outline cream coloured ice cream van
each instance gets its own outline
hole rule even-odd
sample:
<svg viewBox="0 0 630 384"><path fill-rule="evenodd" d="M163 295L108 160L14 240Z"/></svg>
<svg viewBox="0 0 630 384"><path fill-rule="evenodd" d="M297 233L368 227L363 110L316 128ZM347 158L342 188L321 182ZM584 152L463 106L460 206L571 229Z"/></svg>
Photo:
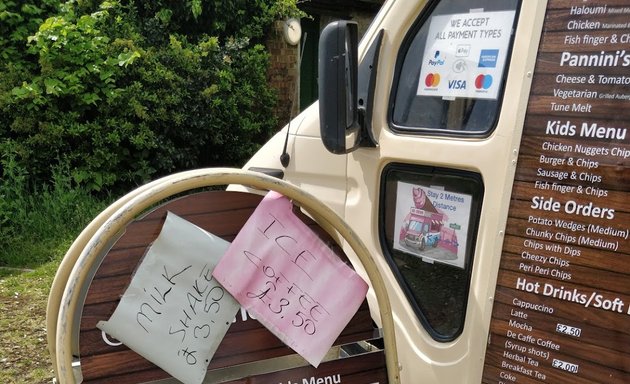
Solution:
<svg viewBox="0 0 630 384"><path fill-rule="evenodd" d="M628 187L630 108L630 1L526 0L387 1L359 45L352 22L336 22L322 32L319 55L319 101L300 114L257 153L244 168L272 173L314 194L342 217L366 244L384 278L393 309L401 383L622 383L630 381L630 260ZM408 230L410 209L430 228L442 228L456 241L448 247L414 247L400 242L400 234ZM414 189L422 191L423 201L414 201ZM373 302L373 317L379 318Z"/></svg>

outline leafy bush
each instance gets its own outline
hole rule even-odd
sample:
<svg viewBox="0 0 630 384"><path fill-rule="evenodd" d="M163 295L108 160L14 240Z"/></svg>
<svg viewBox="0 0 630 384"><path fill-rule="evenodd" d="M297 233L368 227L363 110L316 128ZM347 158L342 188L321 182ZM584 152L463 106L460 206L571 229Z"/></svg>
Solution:
<svg viewBox="0 0 630 384"><path fill-rule="evenodd" d="M173 172L197 167L242 164L273 132L275 121L272 110L276 97L265 81L269 56L261 44L265 29L276 17L296 12L295 0L204 0L176 1L161 0L102 1L79 0L67 2L58 7L47 1L19 6L14 2L0 3L0 22L4 38L0 38L0 48L11 54L2 56L0 82L0 154L10 155L35 183L49 182L56 166L63 166L77 185L93 191L110 190L126 190L151 178Z"/></svg>
<svg viewBox="0 0 630 384"><path fill-rule="evenodd" d="M74 179L78 182L96 190L116 182L116 168L131 160L116 155L117 137L125 134L133 138L133 132L124 132L125 127L108 125L110 109L123 90L115 83L123 74L123 66L131 63L139 54L136 50L126 52L121 49L117 56L111 49L111 40L98 29L99 25L109 19L109 11L103 10L88 15L76 16L69 5L63 15L49 18L41 25L38 32L29 38L30 46L29 52L38 56L39 70L33 76L11 91L12 98L8 106L13 118L10 124L11 131L3 146L3 153L13 151L18 154L20 162L36 180L45 180L50 177L51 166L59 162L71 165ZM137 147L130 150L143 150Z"/></svg>
<svg viewBox="0 0 630 384"><path fill-rule="evenodd" d="M4 137L12 117L6 115L3 108L10 100L11 90L16 84L20 84L22 79L28 79L37 68L37 58L27 54L27 38L38 30L39 25L50 15L58 12L59 2L54 0L26 1L12 1L2 0L0 4L0 113L0 137Z"/></svg>

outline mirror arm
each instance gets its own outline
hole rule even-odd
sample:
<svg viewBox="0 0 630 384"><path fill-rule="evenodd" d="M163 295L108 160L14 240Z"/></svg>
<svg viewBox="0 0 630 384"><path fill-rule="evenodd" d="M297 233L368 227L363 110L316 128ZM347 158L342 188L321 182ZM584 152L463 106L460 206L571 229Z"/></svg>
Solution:
<svg viewBox="0 0 630 384"><path fill-rule="evenodd" d="M385 32L382 28L359 65L358 74L358 98L359 102L358 113L358 118L361 129L361 140L358 146L363 147L376 147L378 143L375 137L372 124L372 118L374 102L374 95L376 84L376 75L377 75L380 51Z"/></svg>
<svg viewBox="0 0 630 384"><path fill-rule="evenodd" d="M370 122L367 115L368 113L367 108L363 106L359 106L357 111L358 113L358 122L360 129L360 136L359 143L357 147L376 147L377 143L374 138L370 128L368 128L371 124L371 120Z"/></svg>

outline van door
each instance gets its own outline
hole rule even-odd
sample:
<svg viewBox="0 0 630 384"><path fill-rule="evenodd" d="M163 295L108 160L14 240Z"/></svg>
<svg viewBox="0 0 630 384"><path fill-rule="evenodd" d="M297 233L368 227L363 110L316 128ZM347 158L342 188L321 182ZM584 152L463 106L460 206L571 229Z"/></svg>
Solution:
<svg viewBox="0 0 630 384"><path fill-rule="evenodd" d="M347 155L347 192L344 218L370 248L387 283L397 325L397 339L402 382L447 383L480 383L494 293L511 190L531 79L546 5L546 1L492 0L443 0L427 2L396 2L386 9L378 28L384 31L374 92L372 124L377 147L360 147ZM406 227L411 216L417 217L424 229L411 235Z"/></svg>

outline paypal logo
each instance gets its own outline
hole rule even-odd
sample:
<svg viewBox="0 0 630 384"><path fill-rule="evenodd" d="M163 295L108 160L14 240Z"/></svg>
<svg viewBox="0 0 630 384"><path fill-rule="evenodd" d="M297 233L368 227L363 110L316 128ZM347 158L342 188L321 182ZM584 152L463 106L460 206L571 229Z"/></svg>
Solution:
<svg viewBox="0 0 630 384"><path fill-rule="evenodd" d="M431 66L441 66L445 64L445 62L444 58L441 57L441 54L439 50L436 50L434 54L433 58L429 59L428 64Z"/></svg>

